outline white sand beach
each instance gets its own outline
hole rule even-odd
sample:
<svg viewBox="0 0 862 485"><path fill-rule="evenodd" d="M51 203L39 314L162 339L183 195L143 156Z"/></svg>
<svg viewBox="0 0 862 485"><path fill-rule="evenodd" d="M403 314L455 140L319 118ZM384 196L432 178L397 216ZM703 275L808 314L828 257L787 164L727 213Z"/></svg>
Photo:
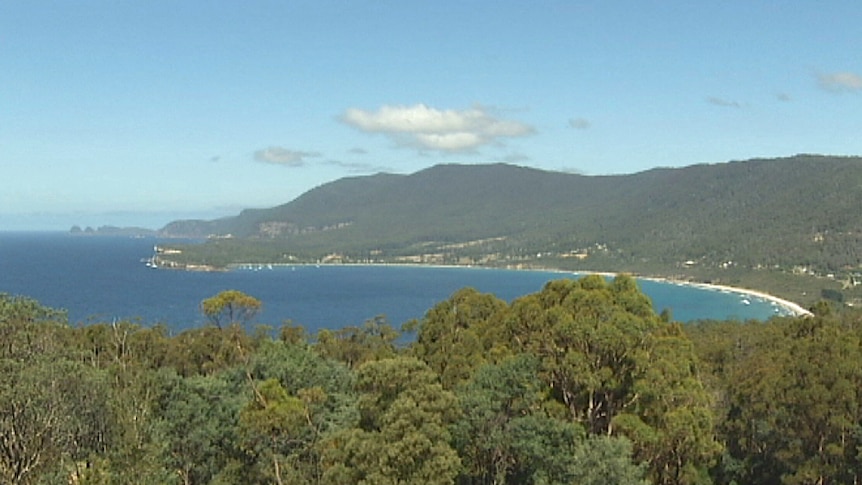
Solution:
<svg viewBox="0 0 862 485"><path fill-rule="evenodd" d="M734 293L744 297L759 298L771 302L784 309L789 313L795 316L812 316L812 313L798 304L761 291L754 290L722 285L711 284L664 278L648 277L636 277L640 279L684 285L706 289L710 290Z"/></svg>

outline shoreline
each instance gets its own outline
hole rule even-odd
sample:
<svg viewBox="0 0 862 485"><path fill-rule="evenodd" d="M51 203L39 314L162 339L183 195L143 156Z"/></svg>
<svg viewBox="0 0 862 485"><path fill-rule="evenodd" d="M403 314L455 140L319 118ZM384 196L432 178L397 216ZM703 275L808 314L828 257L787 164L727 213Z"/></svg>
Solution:
<svg viewBox="0 0 862 485"><path fill-rule="evenodd" d="M228 269L239 269L250 266L257 267L323 266L409 267L414 268L475 269L546 272L581 276L595 274L612 278L623 274L627 274L638 280L650 281L659 283L688 286L710 291L729 292L745 297L761 299L774 304L794 317L805 316L814 316L811 312L797 303L762 291L725 285L707 283L663 277L642 275L622 272L608 272L588 270L579 271L542 267L487 266L471 265L444 264L400 263L288 263L266 264L241 264L230 265Z"/></svg>
<svg viewBox="0 0 862 485"><path fill-rule="evenodd" d="M635 278L662 283L684 285L711 291L716 291L733 293L742 296L748 296L765 300L785 309L793 316L814 316L811 312L795 302L781 298L771 294L756 290L730 286L696 282L691 281L657 277L639 276Z"/></svg>

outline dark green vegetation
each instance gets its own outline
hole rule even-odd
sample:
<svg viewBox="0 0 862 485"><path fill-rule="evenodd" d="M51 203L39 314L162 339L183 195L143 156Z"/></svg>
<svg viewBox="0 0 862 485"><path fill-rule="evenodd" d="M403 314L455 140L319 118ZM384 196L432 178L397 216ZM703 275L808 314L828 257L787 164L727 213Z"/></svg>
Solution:
<svg viewBox="0 0 862 485"><path fill-rule="evenodd" d="M506 165L472 166L441 165L410 175L381 175L344 179L316 188L286 204L269 209L243 211L239 216L212 221L178 221L162 229L163 235L213 237L207 244L181 247L181 252L162 253L156 259L165 266L213 268L238 263L358 262L393 262L537 266L579 270L612 271L706 281L760 289L809 305L824 296L849 303L860 302L862 262L862 157L803 156L782 159L760 160L647 171L633 175L594 176L549 172Z"/></svg>
<svg viewBox="0 0 862 485"><path fill-rule="evenodd" d="M321 332L312 340L296 325L248 330L240 325L261 303L238 292L225 292L204 301L201 309L220 323L171 335L162 326L144 328L126 321L70 328L64 314L22 297L0 297L0 483L33 484L652 484L858 484L862 469L862 314L848 311L832 314L826 302L815 308L815 317L778 318L766 323L710 322L684 327L657 314L631 278L623 276L609 282L595 275L580 279L552 281L541 291L509 303L471 289L460 290L411 325L417 339L405 348L394 345L399 334L380 317L357 328Z"/></svg>

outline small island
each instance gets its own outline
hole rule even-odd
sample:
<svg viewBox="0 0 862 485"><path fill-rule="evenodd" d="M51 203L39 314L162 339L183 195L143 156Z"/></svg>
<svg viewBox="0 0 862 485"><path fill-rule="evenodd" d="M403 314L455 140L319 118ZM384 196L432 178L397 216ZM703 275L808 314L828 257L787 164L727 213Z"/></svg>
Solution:
<svg viewBox="0 0 862 485"><path fill-rule="evenodd" d="M73 235L102 236L118 236L141 237L150 237L159 235L159 231L140 227L122 227L105 225L94 228L90 226L83 227L75 225L70 228L69 233Z"/></svg>

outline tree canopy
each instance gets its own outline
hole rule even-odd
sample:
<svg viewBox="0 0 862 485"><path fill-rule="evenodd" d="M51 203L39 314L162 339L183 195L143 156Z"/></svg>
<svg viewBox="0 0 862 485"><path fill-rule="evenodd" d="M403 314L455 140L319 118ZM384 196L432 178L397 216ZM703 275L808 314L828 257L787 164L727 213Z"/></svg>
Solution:
<svg viewBox="0 0 862 485"><path fill-rule="evenodd" d="M69 327L64 314L25 297L0 296L0 482L26 484L288 484L647 484L856 484L862 475L862 312L830 312L825 304L811 317L783 317L764 322L704 322L684 327L657 314L630 276L551 281L540 291L509 303L471 289L460 290L412 324L416 340L399 343L398 334L380 316L360 327L310 336L294 325L250 333L243 325L207 326L171 335L164 326L145 327L125 321ZM220 322L236 322L238 313L225 312ZM257 302L233 297L214 302Z"/></svg>
<svg viewBox="0 0 862 485"><path fill-rule="evenodd" d="M225 290L214 296L203 300L201 303L201 310L211 323L218 327L225 325L236 324L245 324L252 320L258 313L263 305L261 301L238 290Z"/></svg>

